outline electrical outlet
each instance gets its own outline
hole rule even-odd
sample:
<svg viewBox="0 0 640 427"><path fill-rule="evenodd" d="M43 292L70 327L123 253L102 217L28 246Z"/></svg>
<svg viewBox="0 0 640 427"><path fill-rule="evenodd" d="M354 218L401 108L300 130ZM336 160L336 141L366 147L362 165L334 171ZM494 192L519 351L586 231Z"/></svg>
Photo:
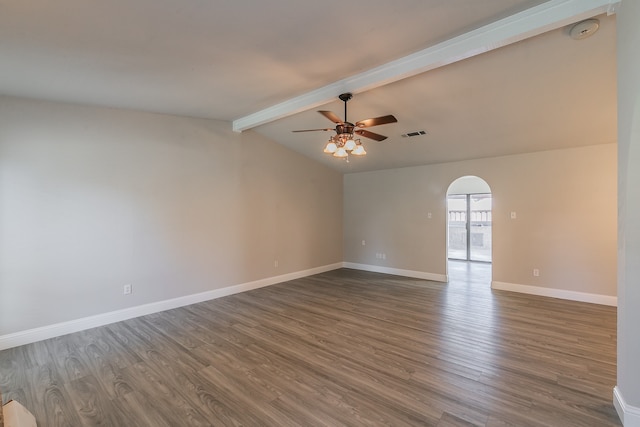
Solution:
<svg viewBox="0 0 640 427"><path fill-rule="evenodd" d="M132 285L130 284L125 284L123 287L123 293L124 295L128 295L132 293Z"/></svg>
<svg viewBox="0 0 640 427"><path fill-rule="evenodd" d="M278 260L275 260L274 263L274 268L278 268L279 264Z"/></svg>
<svg viewBox="0 0 640 427"><path fill-rule="evenodd" d="M361 244L362 242L362 246L365 246L366 244L365 240L362 240Z"/></svg>
<svg viewBox="0 0 640 427"><path fill-rule="evenodd" d="M514 212L513 210L510 214L511 219L516 219L517 217L515 210Z"/></svg>
<svg viewBox="0 0 640 427"><path fill-rule="evenodd" d="M432 213L430 212L428 212L427 217L429 219L433 218L432 217Z"/></svg>
<svg viewBox="0 0 640 427"><path fill-rule="evenodd" d="M539 277L540 273L539 269L535 268L533 270L533 276L535 277Z"/></svg>

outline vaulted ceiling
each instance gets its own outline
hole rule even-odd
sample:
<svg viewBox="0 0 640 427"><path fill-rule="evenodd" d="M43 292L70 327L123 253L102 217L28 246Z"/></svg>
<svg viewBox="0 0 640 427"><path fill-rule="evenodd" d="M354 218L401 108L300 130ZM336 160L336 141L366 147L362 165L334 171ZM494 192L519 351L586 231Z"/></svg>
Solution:
<svg viewBox="0 0 640 427"><path fill-rule="evenodd" d="M328 86L336 92L256 126L251 129L342 172L353 172L616 142L615 15L599 14L600 30L591 37L573 41L564 22L500 47L484 46L488 53L466 55L409 77L360 88L349 105L350 121L393 113L400 122L370 129L390 137L382 142L366 141L367 156L346 162L321 153L329 132L291 133L295 129L332 127L332 123L315 111L324 108L343 116L343 104L335 98L341 91L335 83L431 47L445 45L450 39L534 8L560 5L568 0L399 0L324 0L320 2L236 0L112 0L105 2L81 0L38 1L34 0L0 0L0 94L224 120L232 122ZM401 134L425 129L425 136L404 139Z"/></svg>

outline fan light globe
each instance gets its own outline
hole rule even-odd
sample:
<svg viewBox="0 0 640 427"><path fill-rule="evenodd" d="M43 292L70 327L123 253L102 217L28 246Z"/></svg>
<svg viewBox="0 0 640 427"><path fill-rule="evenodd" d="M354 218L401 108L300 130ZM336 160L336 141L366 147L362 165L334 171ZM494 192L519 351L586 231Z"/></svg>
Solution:
<svg viewBox="0 0 640 427"><path fill-rule="evenodd" d="M361 145L357 145L357 147L350 153L357 156L361 156L366 154L366 152L363 146Z"/></svg>
<svg viewBox="0 0 640 427"><path fill-rule="evenodd" d="M324 150L324 153L331 154L335 153L338 148L334 141L329 141L326 146Z"/></svg>
<svg viewBox="0 0 640 427"><path fill-rule="evenodd" d="M344 147L339 147L335 153L333 153L333 155L334 157L343 158L348 156L348 154Z"/></svg>
<svg viewBox="0 0 640 427"><path fill-rule="evenodd" d="M348 151L350 151L356 148L356 144L354 140L350 137L346 142L344 148Z"/></svg>

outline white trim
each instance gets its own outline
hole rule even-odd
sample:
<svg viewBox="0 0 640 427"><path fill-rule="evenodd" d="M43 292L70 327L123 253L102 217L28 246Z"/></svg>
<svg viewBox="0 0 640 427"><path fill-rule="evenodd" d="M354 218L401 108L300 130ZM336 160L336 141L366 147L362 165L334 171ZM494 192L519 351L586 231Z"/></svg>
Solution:
<svg viewBox="0 0 640 427"><path fill-rule="evenodd" d="M267 278L199 293L123 309L41 327L0 336L0 350L11 348L63 335L117 322L154 313L214 299L308 276L342 268L343 263L342 262Z"/></svg>
<svg viewBox="0 0 640 427"><path fill-rule="evenodd" d="M509 291L549 297L575 301L592 303L611 306L617 306L617 297L613 296L572 291L554 288L550 288L527 285L509 283L496 281L492 281L491 287L492 289Z"/></svg>
<svg viewBox="0 0 640 427"><path fill-rule="evenodd" d="M441 282L448 282L448 275L349 262L340 262L305 270L281 275L176 298L123 309L41 327L0 336L0 350L11 348L112 323L184 306L214 299L267 286L337 269L341 267ZM617 297L594 294L493 281L491 287L496 289L606 305L617 306ZM631 406L630 413L640 419L640 411Z"/></svg>
<svg viewBox="0 0 640 427"><path fill-rule="evenodd" d="M587 18L606 13L612 14L621 0L552 0L539 5L401 58L356 75L338 81L233 121L233 131L240 132L331 102L339 94L345 92L359 93L404 79L502 47Z"/></svg>
<svg viewBox="0 0 640 427"><path fill-rule="evenodd" d="M382 273L402 276L427 280L442 282L448 282L448 277L446 275L417 271L400 269L373 265L363 264L348 262L344 262L343 265L346 268L361 270L365 271Z"/></svg>
<svg viewBox="0 0 640 427"><path fill-rule="evenodd" d="M615 386L613 390L613 403L615 408L622 423L626 427L640 427L640 408L635 406L629 405L624 399L620 390L618 386Z"/></svg>

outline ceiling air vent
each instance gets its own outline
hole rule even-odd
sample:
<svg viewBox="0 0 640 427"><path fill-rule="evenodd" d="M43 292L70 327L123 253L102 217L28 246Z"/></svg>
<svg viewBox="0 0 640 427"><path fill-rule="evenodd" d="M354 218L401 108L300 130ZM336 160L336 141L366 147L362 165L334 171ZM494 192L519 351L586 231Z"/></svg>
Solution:
<svg viewBox="0 0 640 427"><path fill-rule="evenodd" d="M419 131L415 131L400 135L403 137L413 137L427 134L427 131L421 130Z"/></svg>

